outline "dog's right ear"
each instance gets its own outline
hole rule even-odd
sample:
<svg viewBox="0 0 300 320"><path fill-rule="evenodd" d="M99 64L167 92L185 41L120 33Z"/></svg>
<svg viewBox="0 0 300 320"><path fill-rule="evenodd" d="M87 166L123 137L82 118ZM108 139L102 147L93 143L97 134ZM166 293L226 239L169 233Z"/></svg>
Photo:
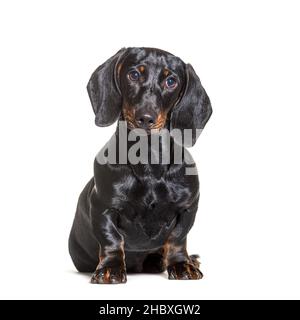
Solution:
<svg viewBox="0 0 300 320"><path fill-rule="evenodd" d="M184 133L184 129L190 129L191 135L191 141L186 141L186 146L189 147L194 145L201 131L204 128L212 113L212 109L211 105L210 100L206 92L201 83L199 78L191 65L187 63L186 68L186 84L185 89L181 98L178 102L173 111L171 117L171 129L180 129Z"/></svg>
<svg viewBox="0 0 300 320"><path fill-rule="evenodd" d="M118 67L121 62L121 60L124 56L127 49L123 48L94 71L87 85L87 89L89 96L95 115L95 124L102 127L111 125L118 119L121 111L122 98L118 83Z"/></svg>

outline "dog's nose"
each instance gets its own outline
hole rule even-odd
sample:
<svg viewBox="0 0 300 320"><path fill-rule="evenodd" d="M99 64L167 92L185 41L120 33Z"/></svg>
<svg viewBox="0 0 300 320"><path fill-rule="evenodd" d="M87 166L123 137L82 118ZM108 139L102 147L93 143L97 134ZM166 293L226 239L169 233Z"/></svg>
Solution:
<svg viewBox="0 0 300 320"><path fill-rule="evenodd" d="M154 125L155 123L155 117L153 115L149 114L144 114L142 115L137 115L136 120L137 123L140 128L147 129Z"/></svg>

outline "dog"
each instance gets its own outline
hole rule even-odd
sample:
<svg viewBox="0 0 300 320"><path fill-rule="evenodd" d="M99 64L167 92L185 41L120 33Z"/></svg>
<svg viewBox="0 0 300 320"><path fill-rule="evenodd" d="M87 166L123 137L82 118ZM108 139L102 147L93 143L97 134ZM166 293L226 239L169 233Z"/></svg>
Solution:
<svg viewBox="0 0 300 320"><path fill-rule="evenodd" d="M194 222L199 200L199 184L197 174L186 174L186 169L195 169L195 163L184 161L177 163L171 154L169 163L163 163L162 156L181 145L171 136L168 146L162 151L155 151L156 163L129 163L121 159L120 150L126 144L119 142L125 137L116 131L111 140L102 150L107 156L108 146L113 141L117 146L115 163L109 162L101 162L97 156L94 162L94 176L88 183L80 195L74 220L69 238L69 251L73 262L78 271L94 273L90 282L100 284L123 283L127 282L127 273L159 273L167 271L169 279L185 280L190 279L201 279L202 275L196 255L189 256L187 252L187 235ZM102 127L111 125L118 120L117 130L122 122L126 124L126 133L130 134L135 129L145 130L143 138L149 148L147 155L153 154L150 139L164 130L176 130L182 134L188 128L192 133L190 146L194 144L198 137L197 131L202 130L212 114L212 109L210 100L192 66L184 63L181 59L163 50L152 48L123 48L94 71L87 85L88 94L95 114L95 125ZM133 146L133 141L128 141L125 151ZM159 138L159 147L163 147L163 139ZM185 147L182 152L187 152Z"/></svg>

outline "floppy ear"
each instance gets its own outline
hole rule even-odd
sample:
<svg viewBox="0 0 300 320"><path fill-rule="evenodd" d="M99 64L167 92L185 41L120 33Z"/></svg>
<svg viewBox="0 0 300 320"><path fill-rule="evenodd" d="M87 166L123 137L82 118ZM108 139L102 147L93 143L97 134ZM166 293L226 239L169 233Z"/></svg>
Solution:
<svg viewBox="0 0 300 320"><path fill-rule="evenodd" d="M120 114L121 110L122 98L120 90L118 85L117 78L117 68L126 50L124 47L123 49L119 50L116 54L101 65L94 71L87 85L87 89L89 96L94 112L96 116L95 121L96 126L108 126L115 122L118 118Z"/></svg>
<svg viewBox="0 0 300 320"><path fill-rule="evenodd" d="M211 105L210 100L205 90L202 86L199 78L196 74L193 68L190 64L186 64L186 85L182 96L180 100L174 108L171 117L171 128L174 129L176 128L181 130L183 132L184 129L192 129L192 141L188 141L188 147L194 145L199 135L212 114L212 109Z"/></svg>

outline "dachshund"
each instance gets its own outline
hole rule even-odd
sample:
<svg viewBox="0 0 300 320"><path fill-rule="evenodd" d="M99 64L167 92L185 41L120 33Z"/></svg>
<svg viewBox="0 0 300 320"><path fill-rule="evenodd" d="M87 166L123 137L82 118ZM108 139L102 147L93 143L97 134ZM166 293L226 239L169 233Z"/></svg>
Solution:
<svg viewBox="0 0 300 320"><path fill-rule="evenodd" d="M127 151L134 146L133 141L123 142L124 134L117 131L121 123L126 123L126 135L137 129L146 131L143 138L149 148L147 155L153 154L150 139L164 130L176 130L183 134L188 128L192 133L190 146L194 145L201 131L211 116L212 110L210 100L192 66L184 63L181 59L163 50L152 48L133 48L122 49L95 70L86 86L95 115L95 124L100 127L109 126L118 120L116 133L102 151L106 155L112 140L116 145L115 161L101 161L96 157L94 163L94 176L85 187L79 197L76 213L69 237L69 252L77 271L93 273L91 283L103 284L122 283L127 282L127 273L160 273L167 271L169 279L185 280L202 278L197 255L187 255L187 235L194 222L199 200L199 183L197 174L187 174L187 169L196 169L194 162L184 160L180 163L176 163L172 151L181 145L171 134L168 147L163 148L164 142L160 135L158 140L159 150L153 152L159 159L154 163L139 161L132 163L121 157L120 149ZM169 163L163 163L162 157L166 152L170 152ZM183 145L182 152L188 152Z"/></svg>

